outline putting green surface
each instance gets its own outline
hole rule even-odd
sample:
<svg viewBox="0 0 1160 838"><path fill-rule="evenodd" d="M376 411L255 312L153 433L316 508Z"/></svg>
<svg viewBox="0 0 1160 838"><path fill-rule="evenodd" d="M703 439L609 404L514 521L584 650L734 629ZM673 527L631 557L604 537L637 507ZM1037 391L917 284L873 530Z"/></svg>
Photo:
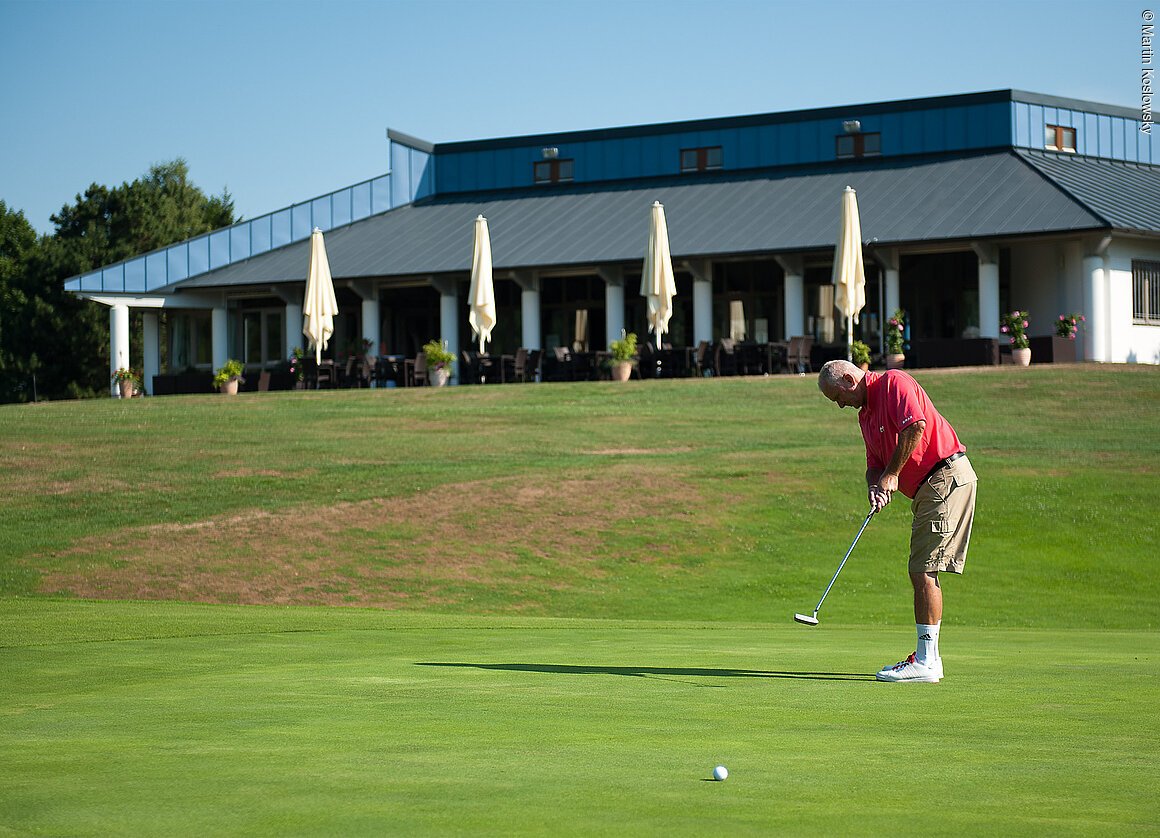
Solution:
<svg viewBox="0 0 1160 838"><path fill-rule="evenodd" d="M333 835L1014 834L1101 834L1160 831L1156 802L1159 771L1160 637L1154 632L944 626L942 648L947 677L938 685L890 685L874 682L873 672L913 649L913 633L905 627L794 624L791 613L772 615L768 624L452 617L344 609L8 600L0 601L4 674L0 697L0 832L55 835ZM717 763L731 770L723 784L709 779Z"/></svg>

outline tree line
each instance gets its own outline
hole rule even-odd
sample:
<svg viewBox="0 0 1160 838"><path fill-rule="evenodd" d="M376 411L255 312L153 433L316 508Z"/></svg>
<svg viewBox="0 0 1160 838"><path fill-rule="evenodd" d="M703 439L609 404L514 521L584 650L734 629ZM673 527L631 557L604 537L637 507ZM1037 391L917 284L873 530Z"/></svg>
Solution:
<svg viewBox="0 0 1160 838"><path fill-rule="evenodd" d="M217 196L208 196L190 181L187 162L180 158L151 166L146 175L115 187L92 184L50 219L56 230L50 235L38 235L21 210L12 209L0 198L0 402L23 402L38 399L85 398L109 394L109 308L64 291L65 279L236 223L233 200L227 189ZM135 357L140 357L140 313L132 315L131 332L136 339Z"/></svg>

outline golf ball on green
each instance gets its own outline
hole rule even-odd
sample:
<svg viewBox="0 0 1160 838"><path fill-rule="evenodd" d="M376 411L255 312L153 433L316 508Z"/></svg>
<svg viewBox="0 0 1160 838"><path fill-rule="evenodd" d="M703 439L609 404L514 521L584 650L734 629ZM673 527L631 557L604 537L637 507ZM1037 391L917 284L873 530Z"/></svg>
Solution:
<svg viewBox="0 0 1160 838"><path fill-rule="evenodd" d="M728 769L722 765L717 765L713 771L713 776L715 780L720 781L726 780L729 774Z"/></svg>

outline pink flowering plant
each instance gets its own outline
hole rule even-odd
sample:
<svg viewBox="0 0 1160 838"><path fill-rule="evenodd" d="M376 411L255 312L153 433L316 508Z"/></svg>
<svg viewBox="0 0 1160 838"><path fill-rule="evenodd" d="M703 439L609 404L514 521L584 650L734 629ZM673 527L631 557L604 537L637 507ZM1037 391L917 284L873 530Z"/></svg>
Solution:
<svg viewBox="0 0 1160 838"><path fill-rule="evenodd" d="M1000 333L1007 335L1013 348L1024 349L1029 347L1029 341L1025 331L1029 327L1028 312L1024 311L1014 311L1009 314L1002 315L1000 319Z"/></svg>
<svg viewBox="0 0 1160 838"><path fill-rule="evenodd" d="M289 357L289 371L291 375L295 380L300 382L304 380L304 366L303 362L304 354L301 347L294 347Z"/></svg>
<svg viewBox="0 0 1160 838"><path fill-rule="evenodd" d="M892 316L887 320L885 332L887 354L902 354L903 350L905 321L905 313L901 310L896 310Z"/></svg>
<svg viewBox="0 0 1160 838"><path fill-rule="evenodd" d="M1086 321L1085 316L1079 313L1073 313L1071 314L1060 314L1055 325L1055 332L1056 336L1073 340L1076 338L1080 324Z"/></svg>

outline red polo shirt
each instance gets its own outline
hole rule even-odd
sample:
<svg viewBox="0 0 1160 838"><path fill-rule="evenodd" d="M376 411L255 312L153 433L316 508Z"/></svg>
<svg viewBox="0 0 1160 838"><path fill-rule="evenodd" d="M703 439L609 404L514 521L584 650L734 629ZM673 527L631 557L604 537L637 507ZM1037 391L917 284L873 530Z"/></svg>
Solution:
<svg viewBox="0 0 1160 838"><path fill-rule="evenodd" d="M899 475L899 491L912 499L924 479L938 461L965 449L949 423L939 414L920 385L908 374L899 370L889 370L884 373L865 372L866 402L859 412L859 423L866 447L868 469L884 470L896 449L900 432L917 420L925 420L925 428L918 445Z"/></svg>

